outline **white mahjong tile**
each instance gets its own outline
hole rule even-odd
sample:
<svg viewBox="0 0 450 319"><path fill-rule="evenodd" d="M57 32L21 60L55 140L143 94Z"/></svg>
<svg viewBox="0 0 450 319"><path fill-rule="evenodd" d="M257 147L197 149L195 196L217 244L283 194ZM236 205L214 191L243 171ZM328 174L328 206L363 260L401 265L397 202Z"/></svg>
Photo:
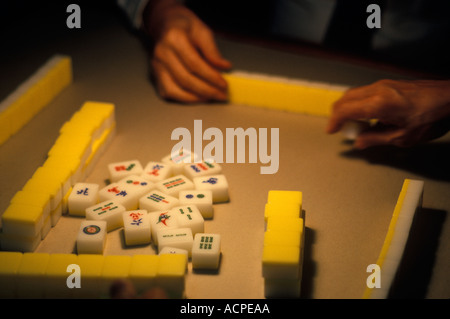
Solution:
<svg viewBox="0 0 450 319"><path fill-rule="evenodd" d="M216 175L221 173L222 169L220 165L216 163L212 162L205 161L198 163L191 163L184 166L184 172L185 176L191 179L191 180L196 177L211 175Z"/></svg>
<svg viewBox="0 0 450 319"><path fill-rule="evenodd" d="M160 255L169 254L183 254L187 257L185 258L189 258L188 251L184 249L172 247L166 246L160 250L158 254Z"/></svg>
<svg viewBox="0 0 450 319"><path fill-rule="evenodd" d="M99 190L99 201L101 202L105 201L112 200L123 205L127 210L133 210L138 208L139 196L136 195L136 192L131 189L124 183L115 182L108 185Z"/></svg>
<svg viewBox="0 0 450 319"><path fill-rule="evenodd" d="M151 228L150 219L146 210L134 210L132 211L127 211L123 213L123 217L124 231L125 241L126 245L136 245L147 244L151 242Z"/></svg>
<svg viewBox="0 0 450 319"><path fill-rule="evenodd" d="M137 160L129 160L131 161L126 161L111 163L108 166L109 175L111 183L116 182L125 177L131 175L141 175L143 171L143 169L141 163Z"/></svg>
<svg viewBox="0 0 450 319"><path fill-rule="evenodd" d="M184 191L180 191L179 196L179 206L190 205L195 205L201 213L205 219L209 219L213 217L213 211L214 213L213 204L212 190L188 190Z"/></svg>
<svg viewBox="0 0 450 319"><path fill-rule="evenodd" d="M221 250L221 236L218 234L197 233L194 237L194 240L192 248L192 267L195 269L217 269L219 265Z"/></svg>
<svg viewBox="0 0 450 319"><path fill-rule="evenodd" d="M187 227L191 229L193 234L204 232L204 219L202 215L198 209L195 205L187 205L185 206L178 206L171 209L170 211L178 220L178 227L183 228Z"/></svg>
<svg viewBox="0 0 450 319"><path fill-rule="evenodd" d="M168 195L158 190L154 190L142 196L139 200L139 208L147 210L149 212L161 211L168 210L173 207L179 204L178 198Z"/></svg>
<svg viewBox="0 0 450 319"><path fill-rule="evenodd" d="M163 229L157 232L157 239L158 251L160 251L165 247L171 247L183 249L188 251L189 257L191 254L193 242L193 237L192 232L190 228L174 228L170 229Z"/></svg>
<svg viewBox="0 0 450 319"><path fill-rule="evenodd" d="M145 193L154 188L154 183L148 180L141 176L135 175L130 175L118 181L118 183L123 184L127 186L129 186L130 189L134 188L141 191L143 193Z"/></svg>
<svg viewBox="0 0 450 319"><path fill-rule="evenodd" d="M175 214L173 214L170 210L166 211L153 212L148 213L150 219L152 239L155 244L157 244L158 238L158 234L161 230L178 228L178 221Z"/></svg>
<svg viewBox="0 0 450 319"><path fill-rule="evenodd" d="M82 220L77 237L76 243L77 245L77 254L103 254L106 242L107 226L107 221L103 220Z"/></svg>
<svg viewBox="0 0 450 319"><path fill-rule="evenodd" d="M138 202L140 198L150 191L155 188L155 186L153 182L147 180L141 176L133 175L132 175L120 180L119 180L118 184L123 185L126 190L135 198L136 205L138 205Z"/></svg>
<svg viewBox="0 0 450 319"><path fill-rule="evenodd" d="M199 157L198 155L194 153L187 150L184 150L180 151L172 151L172 153L164 157L161 161L164 163L171 164L172 166L172 174L175 175L183 174L183 169L186 164L196 162Z"/></svg>
<svg viewBox="0 0 450 319"><path fill-rule="evenodd" d="M86 220L103 220L107 222L107 230L108 232L123 226L123 220L122 213L126 211L126 208L122 205L116 202L117 201L108 200L99 203L86 209Z"/></svg>
<svg viewBox="0 0 450 319"><path fill-rule="evenodd" d="M71 193L68 198L68 211L70 215L81 216L85 216L85 212L86 208L95 205L99 200L99 194L98 196L99 189L99 185L91 183L78 183L73 186Z"/></svg>
<svg viewBox="0 0 450 319"><path fill-rule="evenodd" d="M199 177L194 178L193 182L196 190L212 190L213 202L214 203L226 202L229 201L228 184L226 177L222 174L214 175Z"/></svg>
<svg viewBox="0 0 450 319"><path fill-rule="evenodd" d="M147 163L141 176L147 180L155 183L166 179L172 176L172 164L160 162L156 162L152 161L152 162Z"/></svg>
<svg viewBox="0 0 450 319"><path fill-rule="evenodd" d="M183 175L177 175L162 181L160 182L159 182L155 185L157 189L171 196L179 197L179 192L183 190L193 190L194 186L193 182Z"/></svg>

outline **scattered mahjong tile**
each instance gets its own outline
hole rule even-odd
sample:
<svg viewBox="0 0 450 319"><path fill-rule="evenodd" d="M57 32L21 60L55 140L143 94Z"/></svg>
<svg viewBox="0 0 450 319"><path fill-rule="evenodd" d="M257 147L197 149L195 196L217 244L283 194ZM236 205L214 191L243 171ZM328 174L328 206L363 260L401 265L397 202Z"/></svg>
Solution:
<svg viewBox="0 0 450 319"><path fill-rule="evenodd" d="M149 212L162 211L168 210L175 206L179 204L178 198L168 195L158 190L154 190L142 196L139 200L139 209L144 209Z"/></svg>
<svg viewBox="0 0 450 319"><path fill-rule="evenodd" d="M147 244L151 242L151 225L150 218L146 210L134 210L132 211L127 211L123 213L123 217L124 231L125 241L126 245L138 245Z"/></svg>
<svg viewBox="0 0 450 319"><path fill-rule="evenodd" d="M188 190L184 191L180 191L179 196L179 206L191 205L195 205L201 213L205 219L212 219L214 212L212 192L211 190Z"/></svg>
<svg viewBox="0 0 450 319"><path fill-rule="evenodd" d="M178 198L179 194L180 191L185 190L193 190L194 186L193 182L183 175L178 175L169 178L160 182L156 183L156 188L162 192L167 194L168 195L173 196Z"/></svg>
<svg viewBox="0 0 450 319"><path fill-rule="evenodd" d="M184 172L185 176L191 179L191 180L196 177L204 176L209 175L216 175L221 173L222 169L220 165L214 162L202 161L204 162L196 163L191 163L184 166Z"/></svg>
<svg viewBox="0 0 450 319"><path fill-rule="evenodd" d="M217 269L219 266L220 257L221 253L221 236L218 234L198 233L194 236L194 240L192 250L192 267L195 269Z"/></svg>
<svg viewBox="0 0 450 319"><path fill-rule="evenodd" d="M122 213L126 211L126 208L122 205L114 201L108 200L99 203L86 209L86 219L95 221L102 220L107 222L107 231L109 232L113 230L118 228L123 227L123 220Z"/></svg>
<svg viewBox="0 0 450 319"><path fill-rule="evenodd" d="M129 160L131 161L126 161L111 163L108 166L109 176L111 183L117 182L118 181L130 175L140 175L143 173L143 169L141 163L137 160Z"/></svg>
<svg viewBox="0 0 450 319"><path fill-rule="evenodd" d="M107 237L107 222L103 220L83 220L80 225L76 241L77 251L78 254L103 254L105 248Z"/></svg>
<svg viewBox="0 0 450 319"><path fill-rule="evenodd" d="M226 177L222 173L218 175L211 175L207 176L197 177L193 180L195 187L195 189L201 191L208 190L212 191L213 199L213 203L220 203L229 201L228 183Z"/></svg>
<svg viewBox="0 0 450 319"><path fill-rule="evenodd" d="M152 161L147 163L141 176L147 180L155 183L166 179L172 176L173 171L172 168L172 164Z"/></svg>
<svg viewBox="0 0 450 319"><path fill-rule="evenodd" d="M92 183L78 183L73 186L71 193L68 198L68 211L70 215L79 216L85 216L87 208L96 204L99 202L99 185Z"/></svg>

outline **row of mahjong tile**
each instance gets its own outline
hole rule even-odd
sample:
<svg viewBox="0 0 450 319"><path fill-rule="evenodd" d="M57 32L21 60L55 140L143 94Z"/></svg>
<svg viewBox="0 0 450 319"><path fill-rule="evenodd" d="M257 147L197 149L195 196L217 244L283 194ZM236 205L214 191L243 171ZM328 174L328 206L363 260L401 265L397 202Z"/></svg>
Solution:
<svg viewBox="0 0 450 319"><path fill-rule="evenodd" d="M71 187L76 183L84 179L112 139L115 127L114 112L114 104L95 102L86 102L62 127L58 138L48 153L48 157L42 166L38 168L22 189L15 194L6 210L2 215L2 231L0 239L2 249L7 250L33 251L37 245L46 235L51 227L56 225L62 213L66 211L65 207Z"/></svg>
<svg viewBox="0 0 450 319"><path fill-rule="evenodd" d="M291 111L321 116L329 116L333 103L341 97L346 87L317 82L304 81L280 77L268 76L260 74L238 71L223 74L228 83L228 91L230 103L236 104L270 108L274 109ZM301 106L294 101L302 100Z"/></svg>
<svg viewBox="0 0 450 319"><path fill-rule="evenodd" d="M302 193L298 191L291 191L271 190L268 195L268 199L265 208L265 227L262 260L262 273L264 280L265 296L269 298L298 298L300 294L302 274L305 223L302 217Z"/></svg>
<svg viewBox="0 0 450 319"><path fill-rule="evenodd" d="M0 103L0 138L0 145L17 132L27 123L55 97L66 87L72 82L72 67L71 58L67 56L56 55L51 58L25 81L21 84Z"/></svg>
<svg viewBox="0 0 450 319"><path fill-rule="evenodd" d="M114 136L115 130L115 108L114 104L100 102L86 101L80 109L72 115L69 121L65 122L61 128L57 139L48 153L48 158L55 158L59 160L66 166L72 161L76 162L71 176L72 186L75 182L82 181L89 175L98 159L98 155L102 154L105 149ZM67 162L63 162L65 158Z"/></svg>
<svg viewBox="0 0 450 319"><path fill-rule="evenodd" d="M34 253L6 252L0 252L0 298L108 298L111 285L116 279L129 279L133 284L139 294L153 287L159 287L165 290L169 297L176 298L184 298L185 282L185 275L187 271L187 259L185 254L162 253L158 255L120 255L62 254Z"/></svg>
<svg viewBox="0 0 450 319"><path fill-rule="evenodd" d="M378 286L374 284L367 286L363 296L364 299L382 299L395 298L392 293L398 273L404 260L403 258L406 247L410 244L409 239L411 229L415 216L420 210L422 206L424 191L424 180L405 179L403 184L394 209L382 247L375 265L381 268L381 281Z"/></svg>

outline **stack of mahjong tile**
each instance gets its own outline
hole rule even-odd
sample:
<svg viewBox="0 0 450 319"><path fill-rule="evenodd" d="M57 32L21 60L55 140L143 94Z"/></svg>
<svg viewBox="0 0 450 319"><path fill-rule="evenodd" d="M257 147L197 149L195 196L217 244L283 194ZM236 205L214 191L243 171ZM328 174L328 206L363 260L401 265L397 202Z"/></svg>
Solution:
<svg viewBox="0 0 450 319"><path fill-rule="evenodd" d="M386 299L391 297L392 289L395 289L395 279L399 274L399 270L410 234L414 218L416 214L422 207L424 188L424 181L420 180L405 179L394 209L385 239L376 263L380 268L381 273L379 286L375 286L373 282L367 283L367 287L363 296L364 299Z"/></svg>
<svg viewBox="0 0 450 319"><path fill-rule="evenodd" d="M48 151L48 156L43 165L39 167L23 187L11 200L9 205L2 216L2 231L0 238L2 250L9 250L25 252L33 252L40 242L48 233L51 227L55 226L62 214L67 211L67 197L71 192L72 186L83 180L99 156L112 139L115 129L114 106L113 104L88 101L61 127L59 135L52 148Z"/></svg>
<svg viewBox="0 0 450 319"><path fill-rule="evenodd" d="M298 191L292 191L270 190L268 196L268 200L265 206L265 227L262 261L262 274L264 278L265 297L269 298L297 298L300 296L303 260L304 236L305 225L302 213L302 193Z"/></svg>
<svg viewBox="0 0 450 319"><path fill-rule="evenodd" d="M56 55L50 58L50 59L0 103L0 145L5 142L8 138L16 133L26 124L30 121L32 117L45 107L56 96L66 87L72 82L72 66L70 56Z"/></svg>
<svg viewBox="0 0 450 319"><path fill-rule="evenodd" d="M129 256L111 255L106 256L91 254L59 254L8 252L0 251L0 298L102 298L109 297L109 290L113 281L119 279L129 279L133 284L139 294L153 287L159 287L165 290L170 298L179 298L183 297L185 282L185 274L187 266L187 257L182 254L138 255Z"/></svg>
<svg viewBox="0 0 450 319"><path fill-rule="evenodd" d="M234 71L229 73L225 73L224 76L228 83L229 99L231 103L289 111L321 116L330 116L333 103L342 96L347 87L318 82L313 82L304 80L292 79L276 76L270 76L262 74L251 73L243 71Z"/></svg>
<svg viewBox="0 0 450 319"><path fill-rule="evenodd" d="M220 257L220 234L205 234L204 219L213 219L213 204L221 203L229 201L228 182L219 164L207 161L184 163L196 159L193 154L185 152L183 154L169 155L158 161L150 161L144 166L137 160L132 160L112 163L108 165L110 183L101 189L98 184L86 183L77 183L68 198L69 215L85 216L81 224L77 238L77 250L79 254L103 254L108 233L123 227L124 241L127 246L154 244L159 253L170 252L183 254L192 259L193 268L218 269Z"/></svg>

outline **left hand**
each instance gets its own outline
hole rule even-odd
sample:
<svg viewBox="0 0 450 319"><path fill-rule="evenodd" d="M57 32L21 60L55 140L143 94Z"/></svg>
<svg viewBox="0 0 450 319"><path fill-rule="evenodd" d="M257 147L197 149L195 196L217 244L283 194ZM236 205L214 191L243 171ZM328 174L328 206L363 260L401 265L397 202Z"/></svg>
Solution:
<svg viewBox="0 0 450 319"><path fill-rule="evenodd" d="M392 145L404 147L435 139L445 134L450 128L450 81L426 80L407 81L389 80L381 80L369 85L348 90L334 105L332 114L328 122L327 133L331 134L339 131L347 120L365 120L376 119L379 123L374 127L362 132L355 141L354 147L361 149L377 145Z"/></svg>

